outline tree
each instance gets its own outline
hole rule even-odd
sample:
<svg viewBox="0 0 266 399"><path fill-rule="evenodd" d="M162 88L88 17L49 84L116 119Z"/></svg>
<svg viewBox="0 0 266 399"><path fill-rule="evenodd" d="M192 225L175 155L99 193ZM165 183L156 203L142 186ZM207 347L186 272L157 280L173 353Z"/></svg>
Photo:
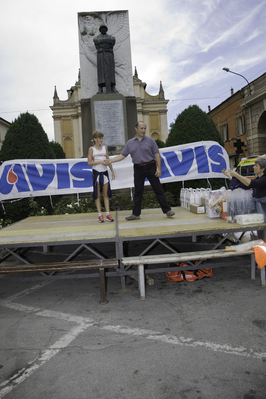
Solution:
<svg viewBox="0 0 266 399"><path fill-rule="evenodd" d="M22 114L12 123L7 132L1 148L0 159L3 162L8 160L25 159L55 159L56 157L54 151L50 145L47 135L36 116L27 112L27 113ZM30 198L24 198L19 201L11 203L7 202L4 204L5 212L0 208L0 217L4 222L14 222L27 217L31 214L32 210ZM51 205L49 197L36 197L36 203L40 208L45 207L49 213L52 211Z"/></svg>
<svg viewBox="0 0 266 399"><path fill-rule="evenodd" d="M155 140L158 146L158 148L165 148L166 146L166 145L162 140L158 139L156 140Z"/></svg>
<svg viewBox="0 0 266 399"><path fill-rule="evenodd" d="M192 105L185 109L182 113L178 115L174 123L171 124L171 129L168 137L166 141L166 147L201 141L206 141L210 140L215 141L222 145L224 144L222 138L213 121L209 116L196 105Z"/></svg>
<svg viewBox="0 0 266 399"><path fill-rule="evenodd" d="M190 106L177 116L175 122L170 125L171 129L168 137L166 141L166 147L201 141L215 141L224 146L223 140L212 119L196 105ZM206 179L198 179L196 180L191 180L183 182L185 186L195 188L205 188L210 186ZM178 200L181 187L182 187L182 182L177 182L173 183L165 184L165 189L173 194ZM213 189L221 188L221 179L208 179Z"/></svg>
<svg viewBox="0 0 266 399"><path fill-rule="evenodd" d="M51 140L50 145L54 152L56 157L56 159L65 159L66 157L65 153L62 147L59 143L52 141Z"/></svg>
<svg viewBox="0 0 266 399"><path fill-rule="evenodd" d="M14 159L55 159L56 157L54 152L49 143L48 137L39 121L35 115L34 115L27 112L21 115L12 123L7 132L1 148L1 162Z"/></svg>

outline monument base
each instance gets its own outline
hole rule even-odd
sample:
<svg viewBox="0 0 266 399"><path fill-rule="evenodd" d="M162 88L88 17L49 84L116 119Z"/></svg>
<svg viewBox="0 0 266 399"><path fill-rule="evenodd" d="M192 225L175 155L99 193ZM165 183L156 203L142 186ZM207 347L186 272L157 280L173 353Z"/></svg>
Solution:
<svg viewBox="0 0 266 399"><path fill-rule="evenodd" d="M83 153L83 157L87 157L89 147L92 146L92 135L94 130L100 130L104 135L104 143L108 148L109 155L115 155L120 154L126 142L135 136L135 125L137 121L137 114L136 97L125 97L119 93L111 93L109 94L98 94L89 99L81 99L81 106L82 132Z"/></svg>

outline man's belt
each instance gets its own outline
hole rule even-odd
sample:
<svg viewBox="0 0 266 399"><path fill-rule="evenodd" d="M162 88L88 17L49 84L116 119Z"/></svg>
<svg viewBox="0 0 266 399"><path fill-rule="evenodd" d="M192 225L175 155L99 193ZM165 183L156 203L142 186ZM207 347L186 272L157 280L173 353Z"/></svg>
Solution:
<svg viewBox="0 0 266 399"><path fill-rule="evenodd" d="M100 49L99 48L98 53L108 52L112 53L114 51L111 49L107 49L103 48L105 49Z"/></svg>
<svg viewBox="0 0 266 399"><path fill-rule="evenodd" d="M137 164L139 166L145 166L146 165L155 163L155 160L151 160L151 161L145 163Z"/></svg>

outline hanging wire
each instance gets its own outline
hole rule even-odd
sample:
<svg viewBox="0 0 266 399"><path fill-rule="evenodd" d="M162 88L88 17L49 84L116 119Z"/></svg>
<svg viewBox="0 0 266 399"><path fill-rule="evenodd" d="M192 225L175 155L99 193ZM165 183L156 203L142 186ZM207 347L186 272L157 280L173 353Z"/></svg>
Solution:
<svg viewBox="0 0 266 399"><path fill-rule="evenodd" d="M228 179L224 179L225 181L225 185L227 189L229 189L228 184L227 180L228 182Z"/></svg>
<svg viewBox="0 0 266 399"><path fill-rule="evenodd" d="M1 200L1 204L5 215L6 215L6 213L4 205L2 201Z"/></svg>

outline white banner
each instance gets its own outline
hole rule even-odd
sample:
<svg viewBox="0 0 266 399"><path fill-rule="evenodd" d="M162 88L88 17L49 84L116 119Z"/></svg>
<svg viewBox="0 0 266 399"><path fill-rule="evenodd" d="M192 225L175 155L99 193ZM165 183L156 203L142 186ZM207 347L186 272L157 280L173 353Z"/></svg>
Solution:
<svg viewBox="0 0 266 399"><path fill-rule="evenodd" d="M73 193L79 193L90 192L93 190L92 183L92 167L87 165L87 159L82 159L30 160L13 160L4 162L0 167L0 201L31 196L61 195ZM209 178L225 178L221 170L229 168L229 158L227 153L221 145L213 141L204 141L160 149L160 153L162 161L162 174L160 179L162 183ZM111 190L134 187L133 176L133 165L130 155L122 161L112 165L116 176L115 180L111 180ZM149 184L148 180L145 184Z"/></svg>

